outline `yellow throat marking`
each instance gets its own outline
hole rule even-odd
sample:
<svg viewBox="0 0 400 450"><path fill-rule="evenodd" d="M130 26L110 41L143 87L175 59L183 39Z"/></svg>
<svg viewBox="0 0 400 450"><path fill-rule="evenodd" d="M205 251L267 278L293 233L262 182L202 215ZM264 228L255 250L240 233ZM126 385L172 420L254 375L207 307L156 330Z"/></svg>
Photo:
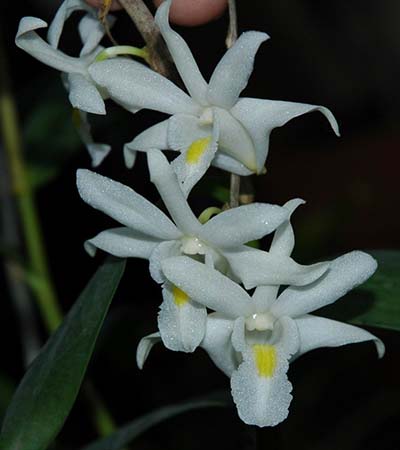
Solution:
<svg viewBox="0 0 400 450"><path fill-rule="evenodd" d="M207 148L211 140L211 136L203 138L194 141L189 147L186 154L186 162L189 164L197 164Z"/></svg>
<svg viewBox="0 0 400 450"><path fill-rule="evenodd" d="M256 366L259 376L262 377L268 378L272 377L275 371L277 360L275 347L267 344L257 344L253 346L253 352Z"/></svg>
<svg viewBox="0 0 400 450"><path fill-rule="evenodd" d="M176 286L173 286L173 287L172 291L175 304L179 307L181 307L186 304L189 300L189 296L183 291Z"/></svg>

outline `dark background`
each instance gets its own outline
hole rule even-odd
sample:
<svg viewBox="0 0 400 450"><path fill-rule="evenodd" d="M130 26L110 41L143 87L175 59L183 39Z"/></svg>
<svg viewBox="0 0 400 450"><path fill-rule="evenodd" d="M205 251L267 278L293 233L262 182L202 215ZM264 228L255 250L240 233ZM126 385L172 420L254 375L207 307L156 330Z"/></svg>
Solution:
<svg viewBox="0 0 400 450"><path fill-rule="evenodd" d="M266 175L255 178L256 200L282 204L292 197L302 197L308 202L293 217L297 241L295 256L299 262L306 263L356 249L399 248L398 179L399 158L400 3L396 0L341 0L320 2L311 0L251 1L238 0L239 31L254 29L267 32L271 37L259 50L253 75L243 95L323 105L331 109L339 123L342 136L337 139L322 115L315 113L301 117L272 133ZM13 42L20 17L32 14L49 22L60 2L48 0L1 2L0 11L1 37L6 49L11 81L19 111L27 159L33 173L48 173L47 182L37 187L36 194L51 270L63 308L67 311L105 255L91 259L83 250L82 242L112 224L112 220L83 204L74 186L77 167L90 167L90 161L73 128L70 116L71 110L57 71L43 65L15 47ZM274 449L335 449L394 450L400 446L398 427L400 392L397 366L399 338L395 332L371 329L388 346L384 360L377 361L372 344L362 344L336 349L321 349L306 355L292 365L289 374L294 387L290 417L282 425L258 432L258 447ZM141 337L156 330L156 312L161 301L160 290L147 274L147 261L131 260L104 327L89 373L118 423L122 424L156 407L229 387L229 380L219 373L201 349L190 355L170 352L160 345L155 348L142 372L135 367L135 350ZM233 408L196 411L170 420L147 433L132 445L133 449L197 450L208 446L223 449L254 448L254 432L239 421ZM122 144L164 116L145 110L133 116L108 102L108 117L94 117L96 139L100 142L112 142L114 149L97 171L131 186L152 201L158 202L157 191L150 185L144 158L140 156L133 172L125 169L122 158ZM0 369L12 386L24 373L18 319L9 297L2 272L2 355ZM176 28L188 41L204 75L208 77L223 53L227 18L223 17L213 23L192 29ZM89 409L81 397L59 438L60 448L73 449L95 437ZM140 37L124 14L120 13L114 32L118 42L141 46ZM65 29L62 48L71 53L80 49L75 34L76 16ZM198 190L191 197L193 208L199 213L203 208L218 203ZM8 390L4 388L2 407L8 398ZM213 177L222 177L215 169Z"/></svg>

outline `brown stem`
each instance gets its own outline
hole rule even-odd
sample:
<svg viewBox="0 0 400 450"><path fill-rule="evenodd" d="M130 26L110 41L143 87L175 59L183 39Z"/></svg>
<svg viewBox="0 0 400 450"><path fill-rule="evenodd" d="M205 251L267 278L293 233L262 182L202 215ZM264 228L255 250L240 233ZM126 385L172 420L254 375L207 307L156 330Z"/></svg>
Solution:
<svg viewBox="0 0 400 450"><path fill-rule="evenodd" d="M229 8L229 24L228 33L226 39L226 45L228 49L234 44L237 38L237 21L236 4L235 0L229 0L228 4ZM240 188L240 176L232 173L230 179L230 207L233 208L239 206Z"/></svg>
<svg viewBox="0 0 400 450"><path fill-rule="evenodd" d="M167 77L171 78L174 72L170 55L166 46L161 36L160 31L154 20L154 18L150 11L142 0L119 0L121 4L131 18L143 38L150 53L150 65L154 70Z"/></svg>

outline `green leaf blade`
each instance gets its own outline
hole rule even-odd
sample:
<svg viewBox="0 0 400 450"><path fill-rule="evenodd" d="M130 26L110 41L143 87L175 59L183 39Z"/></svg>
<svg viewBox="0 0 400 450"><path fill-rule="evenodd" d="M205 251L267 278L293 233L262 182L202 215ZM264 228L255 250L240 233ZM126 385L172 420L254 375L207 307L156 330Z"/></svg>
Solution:
<svg viewBox="0 0 400 450"><path fill-rule="evenodd" d="M229 393L219 393L210 395L202 399L195 399L180 403L159 408L134 420L130 423L122 427L111 435L107 437L94 442L80 450L120 450L129 444L143 433L152 427L168 419L183 413L193 410L212 407L228 407L233 406L232 400Z"/></svg>
<svg viewBox="0 0 400 450"><path fill-rule="evenodd" d="M5 450L44 450L59 432L75 401L106 314L125 268L125 260L109 258L97 271L77 300L61 325L50 338L26 373L15 393L5 416L0 437L0 449Z"/></svg>

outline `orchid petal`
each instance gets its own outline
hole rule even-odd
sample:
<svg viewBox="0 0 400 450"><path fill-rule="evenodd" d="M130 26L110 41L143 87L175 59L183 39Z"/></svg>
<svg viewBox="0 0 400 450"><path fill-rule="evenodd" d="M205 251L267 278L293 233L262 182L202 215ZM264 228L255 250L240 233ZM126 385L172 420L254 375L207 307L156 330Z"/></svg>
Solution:
<svg viewBox="0 0 400 450"><path fill-rule="evenodd" d="M291 257L277 256L267 252L245 246L237 250L224 250L223 254L227 259L230 265L232 271L243 283L246 289L250 289L260 285L265 285L269 284L278 285L302 285L309 284L323 275L329 269L329 263L324 262L306 266L298 264Z"/></svg>
<svg viewBox="0 0 400 450"><path fill-rule="evenodd" d="M35 30L47 27L47 23L40 19L33 17L23 17L20 22L15 41L16 45L43 63L60 71L70 73L81 73L83 76L87 74L86 66L84 62L78 58L71 57L58 50L53 48L38 35Z"/></svg>
<svg viewBox="0 0 400 450"><path fill-rule="evenodd" d="M100 233L93 238L86 241L84 245L87 252L92 256L94 256L97 249L99 249L115 256L123 258L130 257L149 259L151 254L156 246L159 244L159 240L142 233L130 229L125 227L119 227L106 230Z"/></svg>
<svg viewBox="0 0 400 450"><path fill-rule="evenodd" d="M162 283L166 281L166 279L162 270L161 265L162 261L168 258L182 255L181 248L182 243L178 240L179 241L166 241L162 242L156 247L154 249L150 257L150 262L149 266L150 274L154 281L158 283Z"/></svg>
<svg viewBox="0 0 400 450"><path fill-rule="evenodd" d="M130 188L112 180L85 169L79 169L77 172L77 184L79 193L83 200L94 208L99 210L105 213L122 224L134 230L156 238L165 239L175 239L180 237L180 233L168 217L151 203Z"/></svg>
<svg viewBox="0 0 400 450"><path fill-rule="evenodd" d="M155 344L161 341L160 333L158 332L146 336L141 339L139 343L137 348L136 357L137 365L139 369L143 369L144 364L147 359L152 348Z"/></svg>
<svg viewBox="0 0 400 450"><path fill-rule="evenodd" d="M238 161L244 165L253 172L257 172L256 157L256 152L250 135L240 122L231 114L226 110L219 108L212 108L220 129L219 143L219 147L221 151L232 156Z"/></svg>
<svg viewBox="0 0 400 450"><path fill-rule="evenodd" d="M158 316L158 325L161 337L165 346L169 349L175 351L192 352L198 347L204 336L206 328L207 313L206 308L187 296L186 293L167 282L163 287L163 299Z"/></svg>
<svg viewBox="0 0 400 450"><path fill-rule="evenodd" d="M296 357L314 349L322 347L336 347L348 344L363 342L372 340L375 343L379 358L382 358L385 352L385 346L381 340L367 331L361 328L337 321L311 315L305 315L297 318L295 321L299 331L300 339L300 348Z"/></svg>
<svg viewBox="0 0 400 450"><path fill-rule="evenodd" d="M275 205L259 203L254 203L242 206L224 211L212 218L202 226L201 235L205 237L217 247L228 248L244 244L250 241L259 239L272 232L287 219L288 213L285 208Z"/></svg>
<svg viewBox="0 0 400 450"><path fill-rule="evenodd" d="M50 26L48 30L47 39L49 43L53 48L57 48L59 43L60 38L63 30L64 24L66 22L73 12L77 11L82 10L89 12L94 17L96 17L96 12L95 8L91 7L83 0L65 0L58 9Z"/></svg>
<svg viewBox="0 0 400 450"><path fill-rule="evenodd" d="M246 176L254 174L254 172L248 169L248 168L231 156L222 152L220 148L212 161L212 165L225 171L233 173L242 176Z"/></svg>
<svg viewBox="0 0 400 450"><path fill-rule="evenodd" d="M283 207L288 210L289 214L287 221L278 227L274 235L270 248L270 253L275 255L290 256L293 250L295 243L295 239L292 224L291 226L290 219L292 214L296 209L300 205L306 203L301 199L294 199L287 202Z"/></svg>
<svg viewBox="0 0 400 450"><path fill-rule="evenodd" d="M109 153L111 149L111 145L99 143L94 142L91 132L91 127L87 117L87 113L81 110L75 110L73 114L74 120L75 125L81 139L85 145L91 157L92 161L92 166L96 167L101 164L104 159Z"/></svg>
<svg viewBox="0 0 400 450"><path fill-rule="evenodd" d="M204 136L198 138L199 134L190 142L190 144L182 148L181 155L174 159L171 165L176 174L182 190L186 198L194 186L202 177L210 166L218 147L219 130L217 122L214 122L214 127L204 127ZM172 148L176 147L176 140L175 144ZM181 129L184 130L183 126Z"/></svg>
<svg viewBox="0 0 400 450"><path fill-rule="evenodd" d="M193 102L191 98L170 81L166 78L136 61L123 58L114 58L104 61L96 62L89 67L89 72L95 82L107 91L109 96L116 102L129 109L137 110L142 108L154 110L170 114L180 113L195 114L199 112L199 107Z"/></svg>
<svg viewBox="0 0 400 450"><path fill-rule="evenodd" d="M128 168L132 168L135 162L137 151L147 151L151 149L157 149L161 150L169 148L168 143L168 128L169 118L147 129L134 138L131 142L125 144L123 149L124 155L125 163Z"/></svg>
<svg viewBox="0 0 400 450"><path fill-rule="evenodd" d="M205 306L229 317L234 318L241 316L247 316L251 310L251 300L247 293L237 284L214 269L185 256L177 257L167 259L162 262L162 268L166 278L189 295L189 296Z"/></svg>
<svg viewBox="0 0 400 450"><path fill-rule="evenodd" d="M190 50L183 38L170 27L168 19L171 1L164 1L159 7L155 16L155 20L167 45L179 73L191 97L197 102L203 105L206 104L207 83L204 79Z"/></svg>
<svg viewBox="0 0 400 450"><path fill-rule="evenodd" d="M168 131L169 121L172 119L168 119L148 128L141 133L137 136L129 143L124 145L131 150L142 151L153 149L157 149L161 150L169 148L168 139Z"/></svg>
<svg viewBox="0 0 400 450"><path fill-rule="evenodd" d="M278 317L283 316L287 316L296 317L313 311L332 303L346 294L350 290L364 282L375 272L377 265L376 261L369 255L360 251L353 251L335 259L330 264L330 268L321 279L314 281L312 285L302 287L292 286L288 287L279 297L271 309L271 313Z"/></svg>
<svg viewBox="0 0 400 450"><path fill-rule="evenodd" d="M80 21L78 26L79 32L80 37L83 44L80 54L80 56L86 55L92 52L96 49L98 49L99 44L106 32L105 27L98 17L91 14L86 14ZM110 29L114 25L116 18L108 14L106 19L107 25Z"/></svg>
<svg viewBox="0 0 400 450"><path fill-rule="evenodd" d="M104 101L98 90L91 81L81 74L72 73L68 75L69 99L73 107L94 114L106 114Z"/></svg>
<svg viewBox="0 0 400 450"><path fill-rule="evenodd" d="M227 318L223 315L219 313L212 313L207 316L206 330L204 338L200 345L208 354L216 366L228 376L230 377L238 365L238 356L233 347L231 341L233 323L232 319Z"/></svg>
<svg viewBox="0 0 400 450"><path fill-rule="evenodd" d="M289 366L289 359L298 347L298 335L296 326L293 320L286 318L278 325L281 327L279 339L275 343L263 342L249 345L247 350L243 352L243 361L239 367L232 375L231 379L232 395L237 407L240 418L249 425L266 426L274 426L283 421L288 416L288 409L292 399L292 386L287 377L287 373Z"/></svg>
<svg viewBox="0 0 400 450"><path fill-rule="evenodd" d="M153 150L147 153L148 164L149 168L151 181L155 184L171 216L179 229L184 233L191 235L196 235L201 225L189 206L179 184L177 177L164 155L158 150Z"/></svg>
<svg viewBox="0 0 400 450"><path fill-rule="evenodd" d="M255 55L260 45L270 37L267 34L255 31L250 31L241 34L235 43L225 54L218 64L212 75L209 84L208 97L209 103L228 109L233 107L242 91L246 86L253 69Z"/></svg>
<svg viewBox="0 0 400 450"><path fill-rule="evenodd" d="M320 111L328 120L336 135L339 135L338 125L331 111L325 107L313 105L298 103L280 101L253 99L255 98L240 98L236 105L232 108L231 112L234 117L243 124L252 138L257 154L257 167L259 172L263 167L268 154L269 138L272 129L285 125L289 121L294 118L313 111Z"/></svg>

